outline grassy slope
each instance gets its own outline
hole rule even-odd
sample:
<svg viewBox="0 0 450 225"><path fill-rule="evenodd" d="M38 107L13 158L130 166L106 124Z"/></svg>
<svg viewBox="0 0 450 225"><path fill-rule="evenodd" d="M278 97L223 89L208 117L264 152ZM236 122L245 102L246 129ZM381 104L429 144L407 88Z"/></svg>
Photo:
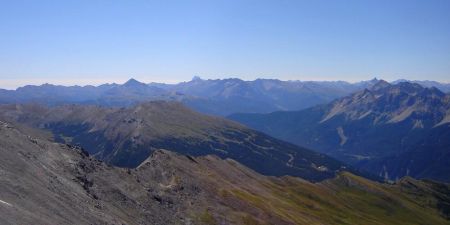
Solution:
<svg viewBox="0 0 450 225"><path fill-rule="evenodd" d="M178 167L178 174L188 170L190 174L179 177L192 176L198 178L197 182L208 189L220 204L226 206L227 210L220 213L213 210L197 216L206 220L205 224L219 224L223 219L223 214L235 224L376 224L450 224L443 213L438 210L438 205L448 204L449 186L440 184L439 188L432 183L406 178L394 185L377 183L346 172L341 173L335 178L316 183L312 183L301 179L290 177L279 178L262 176L244 167L233 160L222 160L211 156L196 158L196 162L188 163L182 161L178 158L171 156L172 160L164 162L170 166Z"/></svg>
<svg viewBox="0 0 450 225"><path fill-rule="evenodd" d="M229 191L234 196L249 203L264 212L274 214L282 220L297 224L409 224L449 224L450 222L443 219L437 211L428 202L436 201L432 196L425 199L418 199L401 191L398 186L387 186L373 183L350 174L342 174L338 177L323 183L313 184L290 178L275 183L266 183L265 187L273 192L262 195L245 190L233 189Z"/></svg>

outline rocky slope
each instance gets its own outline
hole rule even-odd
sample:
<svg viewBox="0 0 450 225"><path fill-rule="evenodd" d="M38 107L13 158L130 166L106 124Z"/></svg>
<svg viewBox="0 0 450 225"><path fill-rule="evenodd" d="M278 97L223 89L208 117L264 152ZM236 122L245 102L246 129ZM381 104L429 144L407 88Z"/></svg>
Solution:
<svg viewBox="0 0 450 225"><path fill-rule="evenodd" d="M131 169L111 167L86 155L84 151L78 148L34 138L19 131L9 124L0 122L0 217L3 224L156 224L277 224L281 225L310 224L449 224L450 189L448 185L405 178L393 185L377 183L345 172L332 179L326 180L316 184L293 177L276 178L263 176L230 159L223 160L215 156L194 157L186 156L163 150L156 151L137 168Z"/></svg>
<svg viewBox="0 0 450 225"><path fill-rule="evenodd" d="M1 174L0 183L0 215L2 224L182 224L179 218L188 218L189 210L184 210L180 215L179 208L196 210L189 202L180 200L171 208L160 203L152 197L162 190L157 184L164 181L159 177L152 174L145 174L147 180L137 181L137 171L130 172L126 169L110 167L90 157L80 149L35 138L20 132L11 126L2 122L0 126L0 170ZM155 188L151 189L150 180ZM191 201L197 201L193 197ZM182 197L181 193L178 197Z"/></svg>
<svg viewBox="0 0 450 225"><path fill-rule="evenodd" d="M279 112L268 114L239 114L231 116L230 118L256 129L282 139L326 153L344 161L366 169L390 179L394 179L407 175L421 178L425 177L439 180L450 181L450 177L446 171L450 160L449 154L450 144L448 139L450 116L450 96L435 88L425 88L417 84L405 82L393 85L382 81L373 87L337 100L329 104L294 112Z"/></svg>
<svg viewBox="0 0 450 225"><path fill-rule="evenodd" d="M0 107L0 117L7 121L42 129L53 133L57 141L81 146L97 158L113 165L132 168L138 165L157 149L167 149L184 154L196 156L214 154L224 158L231 158L263 174L276 176L287 175L297 176L316 181L331 177L346 166L342 163L322 154L284 142L225 119L204 115L193 111L176 102L164 102L160 101L141 104L133 107L125 108L111 108L94 106L68 105L50 108L38 105L6 105Z"/></svg>

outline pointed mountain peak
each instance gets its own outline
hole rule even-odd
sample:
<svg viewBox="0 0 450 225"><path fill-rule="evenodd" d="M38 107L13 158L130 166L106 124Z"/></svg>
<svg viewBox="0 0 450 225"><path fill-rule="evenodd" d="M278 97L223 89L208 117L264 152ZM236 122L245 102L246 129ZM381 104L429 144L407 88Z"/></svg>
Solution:
<svg viewBox="0 0 450 225"><path fill-rule="evenodd" d="M126 86L138 86L145 85L145 84L140 82L133 78L130 79L122 85Z"/></svg>
<svg viewBox="0 0 450 225"><path fill-rule="evenodd" d="M369 87L374 85L381 81L381 79L379 79L376 77L375 77L371 79L366 81L361 81L361 83L365 83L368 84Z"/></svg>
<svg viewBox="0 0 450 225"><path fill-rule="evenodd" d="M392 85L388 82L384 80L377 80L379 81L375 83L370 89L375 91L378 90L391 86Z"/></svg>
<svg viewBox="0 0 450 225"><path fill-rule="evenodd" d="M194 76L191 81L202 81L202 78L199 76Z"/></svg>

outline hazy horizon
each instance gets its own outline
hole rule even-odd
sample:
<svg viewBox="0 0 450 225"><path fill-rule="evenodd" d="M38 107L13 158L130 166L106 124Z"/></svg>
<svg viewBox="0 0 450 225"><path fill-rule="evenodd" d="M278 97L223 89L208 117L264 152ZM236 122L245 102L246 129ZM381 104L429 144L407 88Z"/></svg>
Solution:
<svg viewBox="0 0 450 225"><path fill-rule="evenodd" d="M390 81L400 79L450 82L450 1L442 0L423 1L419 0L405 1L346 1L346 5L336 1L173 1L169 2L143 1L124 2L120 1L10 1L1 3L0 13L0 88L12 89L28 84L50 83L68 85L98 84L115 82L120 83L132 77L145 82L175 83L189 80L197 74L205 79L236 77L245 80L253 80L259 78L273 78L283 80L342 80L352 82L378 77Z"/></svg>
<svg viewBox="0 0 450 225"><path fill-rule="evenodd" d="M212 80L235 79L240 79L246 81L253 81L257 79L272 79L284 81L316 82L342 82L355 83L367 81L374 79L383 80L390 82L401 80L416 81L435 81L444 84L450 84L450 82L445 82L433 80L412 80L401 78L391 80L378 77L373 77L369 79L364 79L351 81L345 80L286 80L275 78L265 78L247 79L243 79L236 77L214 78L206 78L199 76L195 76L190 79L178 81L157 81L149 79L139 79L134 77L130 77L125 79L120 79L116 80L108 79L103 80L95 79L64 80L53 79L47 80L40 80L34 79L20 80L20 83L13 83L18 80L13 80L9 83L4 80L0 80L0 89L8 90L12 90L29 85L35 85L37 86L46 84L66 86L97 86L105 84L122 84L126 82L131 79L134 79L140 82L148 84L152 83L175 84L191 81L194 77L198 77L204 80Z"/></svg>

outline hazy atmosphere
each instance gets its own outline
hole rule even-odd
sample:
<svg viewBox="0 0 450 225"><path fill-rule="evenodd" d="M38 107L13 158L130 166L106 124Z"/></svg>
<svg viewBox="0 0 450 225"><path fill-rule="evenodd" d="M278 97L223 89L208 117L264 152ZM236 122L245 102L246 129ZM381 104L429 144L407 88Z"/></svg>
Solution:
<svg viewBox="0 0 450 225"><path fill-rule="evenodd" d="M446 0L352 1L171 1L32 1L23 0L19 1L0 1L0 87L10 89L27 84L49 83L70 85L81 84L121 83L132 77L144 82L160 82L173 83L190 80L195 74L207 79L235 77L247 80L259 78L275 78L283 80L338 80L355 81L366 80L376 77L388 80L404 79L417 80L427 79L450 82L450 2Z"/></svg>
<svg viewBox="0 0 450 225"><path fill-rule="evenodd" d="M450 225L450 0L161 0L0 0L0 225L265 225Z"/></svg>

